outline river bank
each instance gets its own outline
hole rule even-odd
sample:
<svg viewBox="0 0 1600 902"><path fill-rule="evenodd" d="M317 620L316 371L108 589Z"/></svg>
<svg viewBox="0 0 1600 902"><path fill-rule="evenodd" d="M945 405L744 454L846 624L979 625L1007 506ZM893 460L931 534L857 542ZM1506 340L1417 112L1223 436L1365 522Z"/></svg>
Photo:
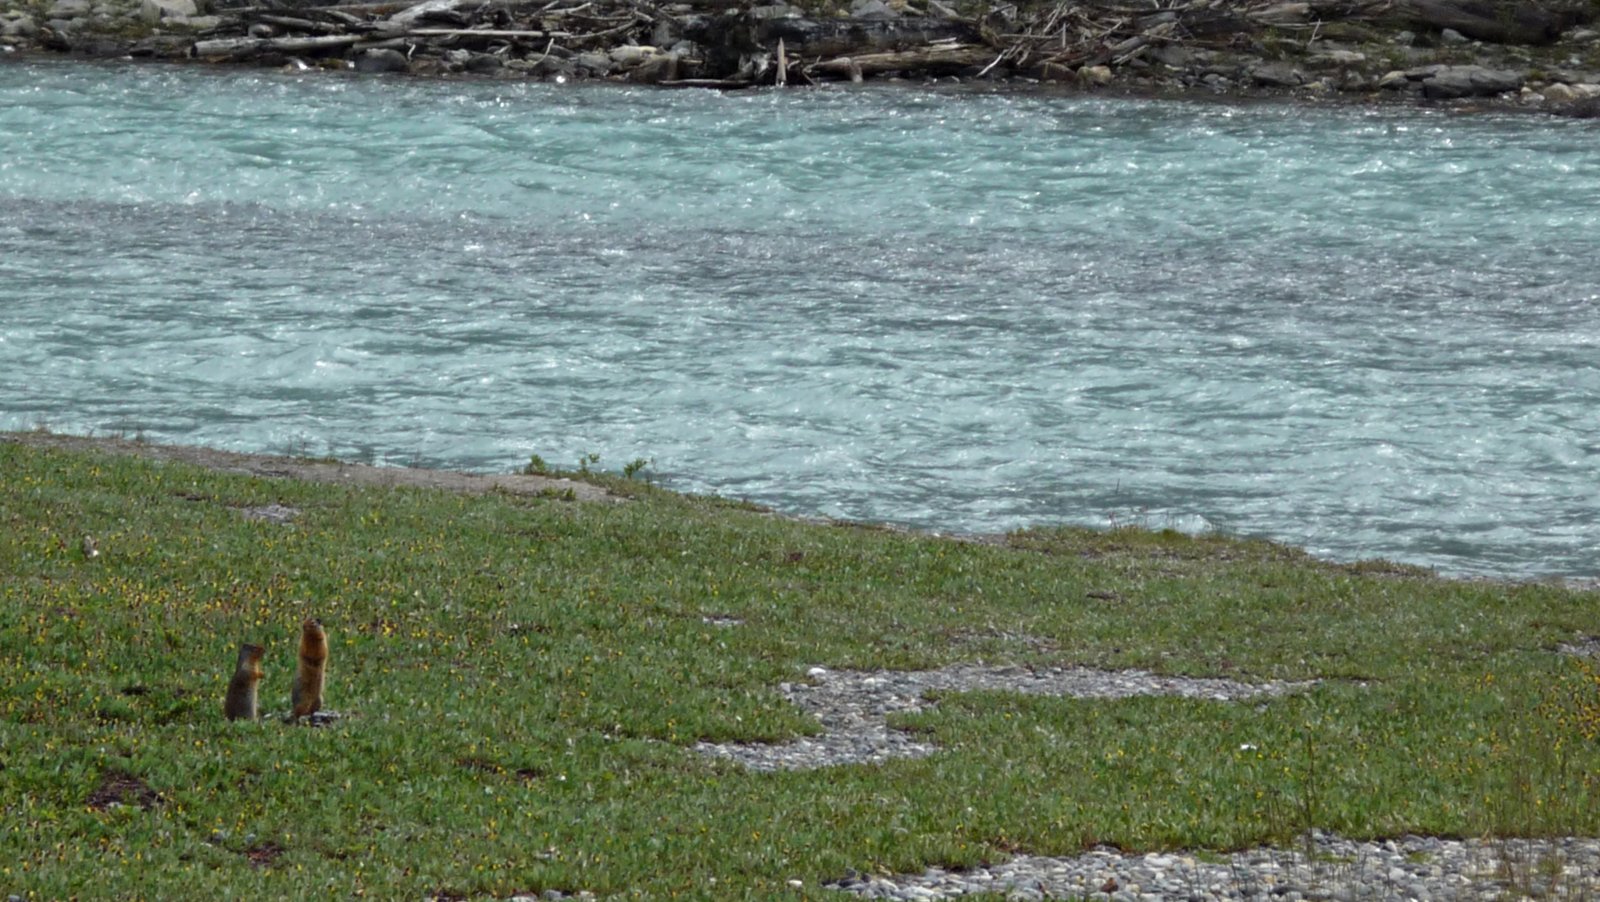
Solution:
<svg viewBox="0 0 1600 902"><path fill-rule="evenodd" d="M1600 37L1593 4L1440 0L1189 3L1158 9L1120 3L952 4L934 0L867 0L737 5L718 0L655 4L638 0L440 0L324 5L300 2L246 5L244 0L0 0L0 53L17 58L52 54L95 59L149 59L282 68L294 72L351 72L568 81L593 80L723 89L877 80L933 84L994 84L1168 96L1327 99L1543 110L1577 117L1600 115Z"/></svg>
<svg viewBox="0 0 1600 902"><path fill-rule="evenodd" d="M1144 531L1024 530L994 544L775 517L732 502L673 494L621 476L590 476L627 499L466 488L348 468L348 477L307 482L284 460L41 436L0 435L1 600L17 615L0 624L0 723L7 731L0 790L15 829L0 832L0 894L57 899L91 883L113 897L302 897L333 892L376 898L842 898L937 899L975 891L1097 898L1585 898L1596 890L1596 615L1592 597L1551 586L1459 582L1381 566L1328 564L1272 543ZM321 728L226 720L220 704L240 641L265 647L262 711L285 710L296 626L319 616L331 635L326 702L343 716Z"/></svg>

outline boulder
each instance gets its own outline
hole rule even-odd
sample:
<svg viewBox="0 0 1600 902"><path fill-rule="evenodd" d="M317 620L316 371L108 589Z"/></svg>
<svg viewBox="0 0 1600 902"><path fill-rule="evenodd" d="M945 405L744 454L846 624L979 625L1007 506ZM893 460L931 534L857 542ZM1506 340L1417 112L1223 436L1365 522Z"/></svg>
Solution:
<svg viewBox="0 0 1600 902"><path fill-rule="evenodd" d="M1377 80L1376 87L1383 90L1401 90L1410 86L1413 82L1403 71L1395 70L1386 73Z"/></svg>
<svg viewBox="0 0 1600 902"><path fill-rule="evenodd" d="M678 79L678 57L671 53L658 53L628 71L627 81L644 84L656 84L662 81L672 81Z"/></svg>
<svg viewBox="0 0 1600 902"><path fill-rule="evenodd" d="M24 17L7 22L4 26L0 26L0 36L16 38L32 38L37 36L39 29L38 25L30 17Z"/></svg>
<svg viewBox="0 0 1600 902"><path fill-rule="evenodd" d="M147 23L156 24L166 17L190 17L199 15L199 10L194 0L140 0L140 16Z"/></svg>
<svg viewBox="0 0 1600 902"><path fill-rule="evenodd" d="M1508 71L1488 69L1479 65L1443 67L1422 82L1424 96L1431 99L1451 99L1469 97L1493 96L1520 89L1524 80L1520 74Z"/></svg>
<svg viewBox="0 0 1600 902"><path fill-rule="evenodd" d="M775 4L763 6L757 6L750 9L749 14L752 19L761 20L796 17L802 14L799 9L785 4ZM668 43L668 41L660 41L659 43Z"/></svg>
<svg viewBox="0 0 1600 902"><path fill-rule="evenodd" d="M612 61L624 68L630 68L641 64L660 54L660 52L655 46L623 45L612 48L608 51L608 55Z"/></svg>
<svg viewBox="0 0 1600 902"><path fill-rule="evenodd" d="M193 45L193 38L179 35L164 34L148 36L136 42L129 51L131 56L145 58L172 59L181 59L187 57Z"/></svg>
<svg viewBox="0 0 1600 902"><path fill-rule="evenodd" d="M1113 72L1108 66L1101 65L1097 66L1081 66L1077 71L1078 81L1087 86L1102 86L1109 85L1113 79Z"/></svg>
<svg viewBox="0 0 1600 902"><path fill-rule="evenodd" d="M616 68L613 62L607 54L591 51L578 54L574 61L577 67L584 70L594 76L604 76L609 74Z"/></svg>
<svg viewBox="0 0 1600 902"><path fill-rule="evenodd" d="M1152 49L1148 55L1153 61L1175 69L1182 69L1190 65L1196 58L1195 50L1176 44L1169 44Z"/></svg>
<svg viewBox="0 0 1600 902"><path fill-rule="evenodd" d="M890 19L899 17L897 12L884 0L855 0L851 5L851 17L858 19Z"/></svg>
<svg viewBox="0 0 1600 902"><path fill-rule="evenodd" d="M575 75L576 66L570 61L552 54L537 59L532 62L532 71L535 75L546 78L557 78L564 77L569 78Z"/></svg>
<svg viewBox="0 0 1600 902"><path fill-rule="evenodd" d="M464 65L466 71L477 74L494 74L504 68L505 61L500 56L489 53L474 53L466 61Z"/></svg>
<svg viewBox="0 0 1600 902"><path fill-rule="evenodd" d="M404 53L393 49L375 48L366 50L355 59L355 71L365 73L405 72L409 70L410 62Z"/></svg>
<svg viewBox="0 0 1600 902"><path fill-rule="evenodd" d="M1298 87L1306 82L1304 75L1291 64L1283 62L1271 62L1257 65L1250 70L1249 75L1256 85L1264 87Z"/></svg>
<svg viewBox="0 0 1600 902"><path fill-rule="evenodd" d="M49 8L45 15L49 19L60 19L64 20L80 18L88 16L92 10L91 0L57 0Z"/></svg>
<svg viewBox="0 0 1600 902"><path fill-rule="evenodd" d="M1561 83L1556 83L1547 86L1540 92L1547 102L1556 103L1570 103L1578 98L1578 93L1569 86Z"/></svg>

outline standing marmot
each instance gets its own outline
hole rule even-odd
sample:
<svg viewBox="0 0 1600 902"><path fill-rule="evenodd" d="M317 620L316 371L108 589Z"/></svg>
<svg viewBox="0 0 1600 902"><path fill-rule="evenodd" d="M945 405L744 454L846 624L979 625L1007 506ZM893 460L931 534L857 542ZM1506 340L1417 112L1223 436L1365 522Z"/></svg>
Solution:
<svg viewBox="0 0 1600 902"><path fill-rule="evenodd" d="M259 645L242 643L239 648L236 669L229 683L225 699L224 712L228 720L245 719L254 720L257 716L257 684L263 676L261 662L265 649Z"/></svg>
<svg viewBox="0 0 1600 902"><path fill-rule="evenodd" d="M310 617L303 622L297 671L294 680L291 699L292 709L290 717L295 719L316 713L321 707L328 647L325 633L319 620Z"/></svg>

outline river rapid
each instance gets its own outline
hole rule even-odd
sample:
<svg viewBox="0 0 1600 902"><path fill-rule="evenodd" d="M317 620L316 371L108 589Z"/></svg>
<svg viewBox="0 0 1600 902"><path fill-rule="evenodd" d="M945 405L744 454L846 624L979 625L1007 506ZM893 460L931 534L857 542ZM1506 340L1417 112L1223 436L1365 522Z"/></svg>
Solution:
<svg viewBox="0 0 1600 902"><path fill-rule="evenodd" d="M596 453L604 470L642 457L669 487L743 497L787 510L969 533L1057 523L1129 523L1269 536L1339 559L1381 556L1463 574L1590 577L1600 572L1600 422L1599 127L1595 122L1358 106L1239 105L869 88L737 93L32 63L0 65L0 428L124 434L228 448L504 472L538 454L559 467Z"/></svg>

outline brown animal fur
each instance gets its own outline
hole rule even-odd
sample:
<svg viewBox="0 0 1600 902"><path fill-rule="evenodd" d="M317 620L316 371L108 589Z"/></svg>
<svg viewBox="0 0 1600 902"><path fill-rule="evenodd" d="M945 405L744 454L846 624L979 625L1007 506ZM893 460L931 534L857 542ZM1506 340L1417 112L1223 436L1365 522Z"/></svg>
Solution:
<svg viewBox="0 0 1600 902"><path fill-rule="evenodd" d="M261 664L265 649L259 645L244 643L239 646L236 668L230 680L224 704L224 713L229 720L244 719L255 719L257 715L257 685L263 675Z"/></svg>
<svg viewBox="0 0 1600 902"><path fill-rule="evenodd" d="M306 619L303 624L299 652L298 665L291 696L292 711L290 717L295 719L316 713L322 707L325 669L328 652L326 635L318 619Z"/></svg>

